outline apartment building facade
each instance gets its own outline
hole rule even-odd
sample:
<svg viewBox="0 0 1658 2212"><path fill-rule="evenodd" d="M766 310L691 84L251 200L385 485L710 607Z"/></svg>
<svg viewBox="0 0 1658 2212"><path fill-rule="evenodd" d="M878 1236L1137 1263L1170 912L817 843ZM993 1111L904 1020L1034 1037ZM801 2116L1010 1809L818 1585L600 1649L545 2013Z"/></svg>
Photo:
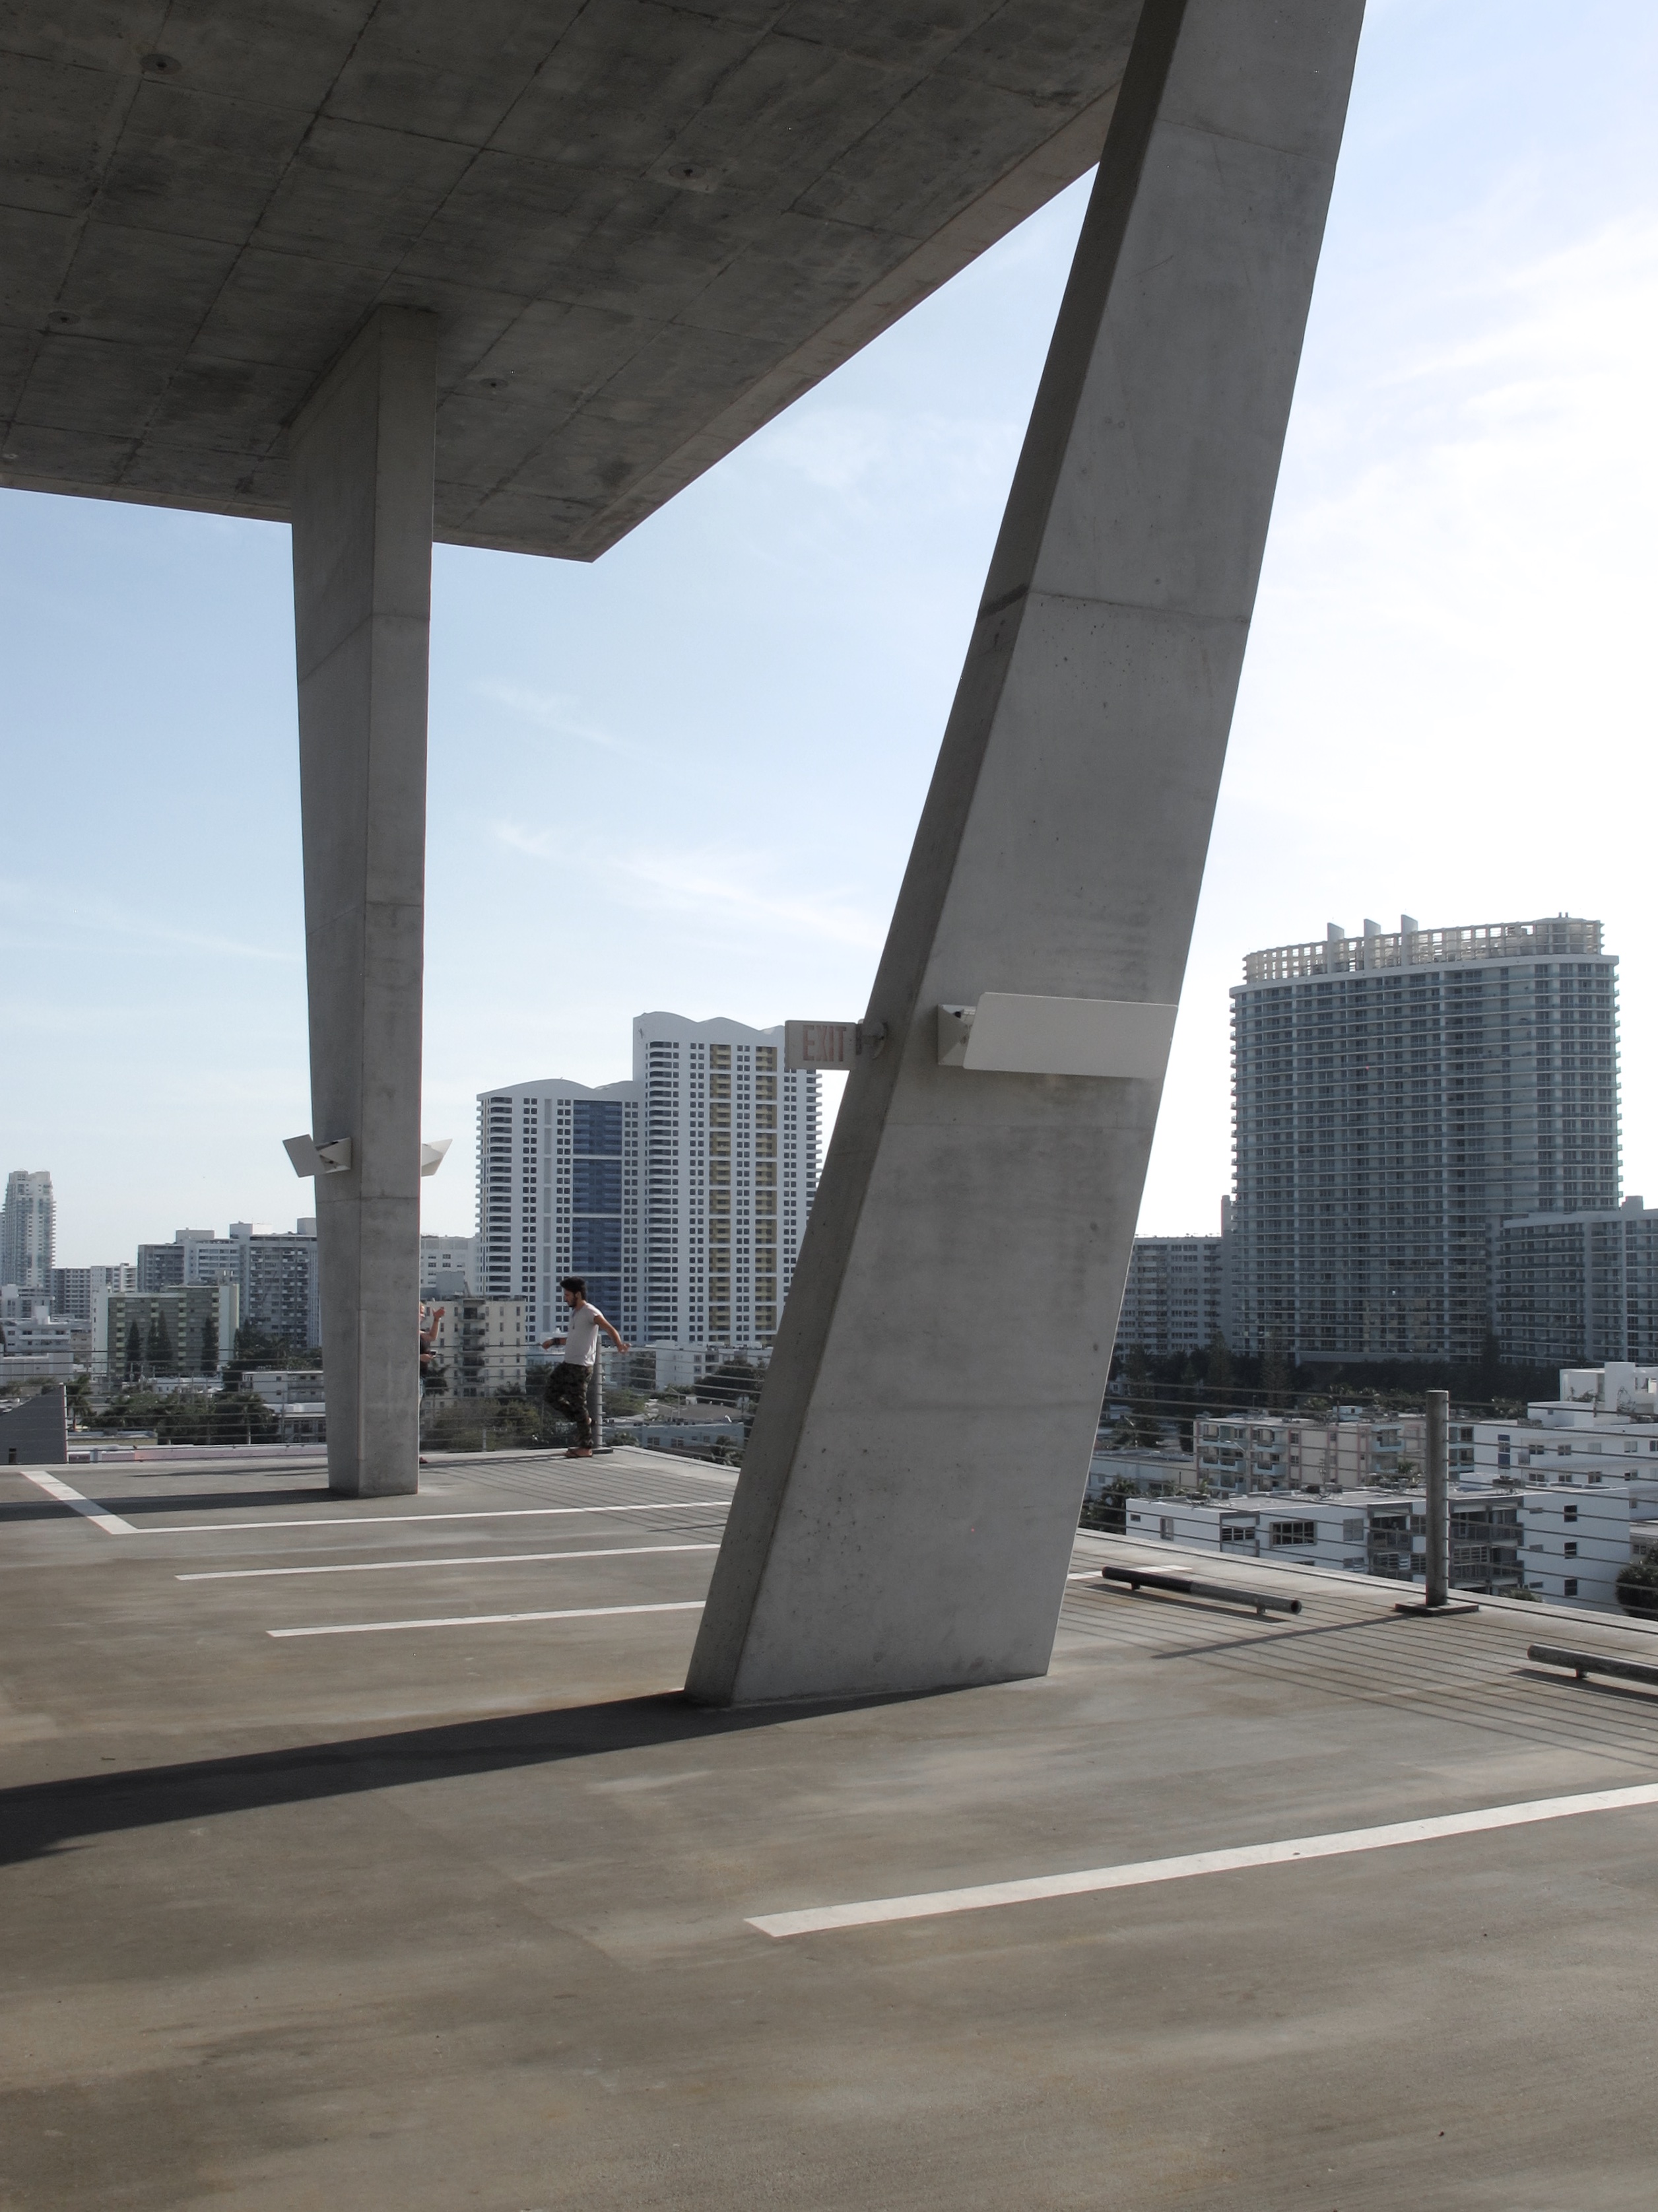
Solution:
<svg viewBox="0 0 1658 2212"><path fill-rule="evenodd" d="M155 1293L103 1291L97 1297L93 1331L93 1372L113 1384L185 1377L209 1380L216 1375L233 1346L240 1317L240 1287L234 1280L213 1285L179 1286Z"/></svg>
<svg viewBox="0 0 1658 2212"><path fill-rule="evenodd" d="M1425 1417L1420 1413L1387 1413L1360 1407L1343 1407L1325 1416L1242 1414L1199 1420L1194 1428L1194 1455L1199 1477L1212 1486L1263 1490L1310 1487L1350 1490L1422 1474L1425 1445ZM1453 1480L1472 1473L1474 1465L1473 1425L1461 1421L1452 1423L1448 1449Z"/></svg>
<svg viewBox="0 0 1658 2212"><path fill-rule="evenodd" d="M1640 1196L1627 1196L1617 1210L1532 1212L1501 1222L1493 1241L1493 1327L1506 1359L1522 1364L1614 1362L1658 1364L1658 1208L1648 1209Z"/></svg>
<svg viewBox="0 0 1658 2212"><path fill-rule="evenodd" d="M641 1187L641 1099L637 1085L623 1082L596 1089L561 1079L497 1087L478 1099L477 1276L482 1296L522 1299L530 1337L537 1341L562 1329L567 1311L558 1284L569 1273L584 1277L591 1300L631 1342L640 1331L639 1251Z"/></svg>
<svg viewBox="0 0 1658 2212"><path fill-rule="evenodd" d="M478 1230L481 1286L490 1296L523 1297L535 1339L562 1326L562 1276L582 1275L592 1299L633 1344L687 1348L700 1356L765 1355L774 1338L817 1185L820 1139L818 1077L782 1068L783 1031L656 1012L634 1023L632 1079L595 1089L562 1079L504 1086L480 1094Z"/></svg>
<svg viewBox="0 0 1658 2212"><path fill-rule="evenodd" d="M1426 1507L1425 1492L1370 1490L1330 1498L1247 1492L1223 1504L1177 1497L1128 1504L1125 1534L1236 1560L1265 1559L1407 1582L1425 1580ZM1506 1489L1455 1492L1450 1513L1448 1579L1455 1588L1493 1593L1515 1589L1521 1580L1522 1503Z"/></svg>
<svg viewBox="0 0 1658 2212"><path fill-rule="evenodd" d="M479 1271L480 1243L478 1235L451 1236L422 1233L420 1239L420 1287L422 1298L450 1295L478 1295L482 1287Z"/></svg>
<svg viewBox="0 0 1658 2212"><path fill-rule="evenodd" d="M1135 1237L1115 1337L1115 1349L1119 1355L1138 1349L1152 1357L1198 1355L1226 1332L1226 1246L1224 1236Z"/></svg>
<svg viewBox="0 0 1658 2212"><path fill-rule="evenodd" d="M1256 1354L1275 1347L1298 1359L1478 1359L1492 1326L1492 1236L1504 1217L1615 1209L1619 1182L1617 961L1603 949L1599 922L1570 917L1425 931L1409 915L1394 933L1369 921L1357 938L1332 923L1324 940L1250 953L1232 997L1236 1197L1230 1261L1241 1348Z"/></svg>
<svg viewBox="0 0 1658 2212"><path fill-rule="evenodd" d="M524 1297L463 1297L445 1298L433 1310L432 1367L440 1371L447 1395L459 1397L493 1396L525 1388L529 1345L527 1302Z"/></svg>
<svg viewBox="0 0 1658 2212"><path fill-rule="evenodd" d="M0 1285L11 1285L49 1299L55 1259L56 1207L50 1171L17 1170L8 1174L3 1198L0 1202Z"/></svg>
<svg viewBox="0 0 1658 2212"><path fill-rule="evenodd" d="M51 1303L53 1314L58 1318L90 1327L97 1293L106 1291L132 1292L137 1289L137 1267L133 1263L113 1263L79 1268L53 1268L51 1283Z"/></svg>
<svg viewBox="0 0 1658 2212"><path fill-rule="evenodd" d="M696 1022L668 1012L640 1016L634 1024L635 1073L645 1103L647 1179L641 1294L647 1341L764 1355L774 1340L817 1188L821 1143L819 1076L783 1067L784 1028L761 1030L723 1018Z"/></svg>
<svg viewBox="0 0 1658 2212"><path fill-rule="evenodd" d="M149 1297L167 1290L234 1285L239 1293L239 1322L303 1351L321 1345L320 1282L315 1218L298 1218L294 1231L279 1233L263 1223L232 1222L222 1238L210 1230L179 1229L170 1243L148 1243L138 1246L135 1285L107 1285ZM227 1357L234 1347L227 1340L222 1350Z"/></svg>

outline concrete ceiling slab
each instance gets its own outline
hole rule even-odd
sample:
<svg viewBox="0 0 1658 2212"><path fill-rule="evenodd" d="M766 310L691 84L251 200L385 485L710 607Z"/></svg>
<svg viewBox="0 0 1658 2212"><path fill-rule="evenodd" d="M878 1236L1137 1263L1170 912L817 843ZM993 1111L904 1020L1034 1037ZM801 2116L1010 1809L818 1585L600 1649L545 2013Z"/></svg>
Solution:
<svg viewBox="0 0 1658 2212"><path fill-rule="evenodd" d="M0 484L286 520L286 427L306 393L378 304L422 306L442 317L435 529L444 540L591 560L1084 170L1096 159L1142 0L0 0Z"/></svg>

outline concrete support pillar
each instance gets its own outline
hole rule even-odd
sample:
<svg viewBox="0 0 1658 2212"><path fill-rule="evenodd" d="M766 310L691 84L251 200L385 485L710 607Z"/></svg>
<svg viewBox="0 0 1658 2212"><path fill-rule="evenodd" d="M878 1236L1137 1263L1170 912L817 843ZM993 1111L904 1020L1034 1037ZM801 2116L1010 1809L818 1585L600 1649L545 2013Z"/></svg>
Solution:
<svg viewBox="0 0 1658 2212"><path fill-rule="evenodd" d="M385 1495L417 1489L417 1345L420 1109L428 676L435 403L436 318L414 310L381 309L322 381L293 428L291 489L313 1138L351 1140L349 1168L316 1178L331 1490L350 1495Z"/></svg>
<svg viewBox="0 0 1658 2212"><path fill-rule="evenodd" d="M1162 1087L1157 1029L1178 999L1350 83L1363 0L1146 0L963 674L868 1011L889 1041L852 1073L742 1474L687 1684L691 1696L718 1703L943 1687L1044 1673L1048 1664ZM988 993L1019 996L999 1066L941 1065L939 1006L978 1006ZM1096 1052L1128 1073L1078 1073ZM1078 1002L1135 1002L1121 1020Z"/></svg>

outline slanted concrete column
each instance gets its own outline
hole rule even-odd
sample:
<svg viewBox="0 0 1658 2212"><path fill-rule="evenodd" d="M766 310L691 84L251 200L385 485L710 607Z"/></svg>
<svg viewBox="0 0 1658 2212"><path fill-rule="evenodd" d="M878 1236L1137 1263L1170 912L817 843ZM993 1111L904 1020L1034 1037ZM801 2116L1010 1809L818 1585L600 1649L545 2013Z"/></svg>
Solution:
<svg viewBox="0 0 1658 2212"><path fill-rule="evenodd" d="M323 380L293 429L291 489L313 1138L351 1139L349 1170L316 1178L331 1490L354 1495L389 1494L417 1489L417 1340L420 1109L428 678L434 432L436 318L412 310L381 309Z"/></svg>
<svg viewBox="0 0 1658 2212"><path fill-rule="evenodd" d="M1097 1002L1167 1007L1177 1003L1351 79L1363 0L1146 0L963 674L868 1011L890 1040L852 1073L720 1553L687 1686L693 1697L720 1703L940 1687L1041 1674L1048 1668L1160 1097L1161 1076L1049 1073L942 1065L938 1010L997 994Z"/></svg>

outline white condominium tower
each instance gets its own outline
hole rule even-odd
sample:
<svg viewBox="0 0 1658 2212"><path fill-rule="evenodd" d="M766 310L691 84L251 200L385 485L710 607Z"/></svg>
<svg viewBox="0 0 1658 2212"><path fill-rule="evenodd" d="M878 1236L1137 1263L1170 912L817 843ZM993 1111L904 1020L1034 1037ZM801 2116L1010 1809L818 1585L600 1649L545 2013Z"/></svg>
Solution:
<svg viewBox="0 0 1658 2212"><path fill-rule="evenodd" d="M535 1339L555 1333L564 1312L558 1282L569 1273L585 1277L592 1299L630 1341L711 1350L768 1351L817 1187L820 1133L817 1075L782 1070L783 1031L653 1012L634 1022L634 1079L595 1089L559 1079L503 1086L479 1094L478 1227L482 1290L486 1296L525 1297Z"/></svg>
<svg viewBox="0 0 1658 2212"><path fill-rule="evenodd" d="M669 1012L642 1014L634 1024L635 1073L645 1103L647 1169L642 1288L647 1341L693 1346L768 1350L789 1286L817 1180L820 1134L817 1074L783 1070L783 1028L756 1030L730 1020L691 1021Z"/></svg>
<svg viewBox="0 0 1658 2212"><path fill-rule="evenodd" d="M55 1259L55 1204L50 1172L18 1170L9 1174L0 1212L0 1282L37 1292L42 1303L49 1297Z"/></svg>
<svg viewBox="0 0 1658 2212"><path fill-rule="evenodd" d="M551 1079L494 1089L478 1097L478 1264L483 1296L525 1299L529 1339L534 1343L562 1328L566 1310L558 1285L566 1274L582 1275L592 1302L631 1342L639 1334L640 1096L637 1085L624 1082L595 1089L565 1079Z"/></svg>
<svg viewBox="0 0 1658 2212"><path fill-rule="evenodd" d="M1368 921L1360 937L1331 925L1326 940L1250 953L1242 985L1232 990L1236 1188L1230 1265L1243 1348L1255 1353L1273 1344L1298 1357L1479 1359L1491 1327L1491 1249L1493 1233L1503 1217L1610 1211L1617 1206L1619 1173L1616 957L1603 951L1600 922L1566 916L1494 925L1424 930L1408 915L1393 933Z"/></svg>

